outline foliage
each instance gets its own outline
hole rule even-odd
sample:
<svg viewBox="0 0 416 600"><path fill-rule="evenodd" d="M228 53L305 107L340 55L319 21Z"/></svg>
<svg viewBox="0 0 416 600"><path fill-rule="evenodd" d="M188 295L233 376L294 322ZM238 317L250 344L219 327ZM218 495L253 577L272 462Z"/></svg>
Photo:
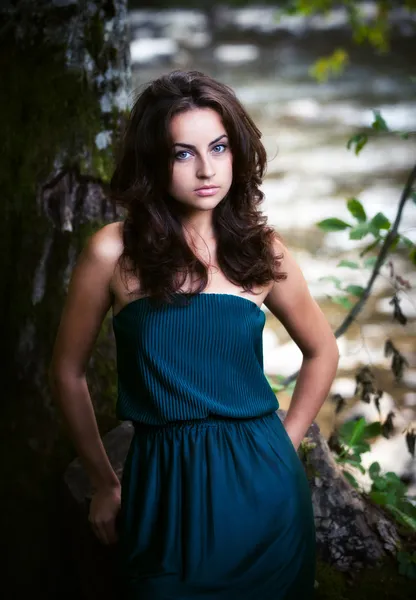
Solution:
<svg viewBox="0 0 416 600"><path fill-rule="evenodd" d="M286 385L284 382L285 378L285 377L281 375L277 375L273 378L278 382L276 384L270 377L266 377L274 393L279 393L284 390L288 392L294 391L293 390L295 386L296 382L297 381L294 381Z"/></svg>
<svg viewBox="0 0 416 600"><path fill-rule="evenodd" d="M344 476L352 486L367 496L371 501L387 510L401 526L410 531L416 532L416 496L407 496L407 485L393 472L382 473L379 462L373 462L369 467L367 472L371 480L371 487L368 493L363 490L350 470L343 469ZM361 455L371 449L368 440L379 435L382 431L381 424L377 421L367 424L363 417L357 420L344 423L337 432L337 440L339 444L340 450L336 458L337 463L341 465L351 465L365 475L366 471L362 465ZM399 573L416 580L416 552L400 550L396 556L399 566Z"/></svg>
<svg viewBox="0 0 416 600"><path fill-rule="evenodd" d="M353 197L348 199L346 203L348 210L354 221L348 222L337 217L329 217L317 223L318 227L324 232L336 232L348 230L350 240L361 240L369 236L372 240L359 252L360 259L377 249L382 247L388 236L393 236L389 250L406 251L411 263L416 264L416 245L406 236L398 232L393 231L393 226L389 219L381 211L370 217L359 199ZM344 286L340 278L330 275L321 279L333 282L337 290L344 294L331 297L332 301L348 309L353 308L353 297L363 297L366 293L365 288L355 285ZM377 256L373 255L359 261L343 260L339 263L338 267L353 269L373 269L377 261ZM374 132L390 133L394 135L398 133L389 129L386 122L379 111L373 111L374 119L371 127ZM358 155L368 140L368 136L363 134L357 134L348 141L347 147L351 148L356 143L355 151ZM408 282L396 274L394 280L396 289L408 287ZM405 319L401 312L395 295L396 300L391 303L396 305L395 318L405 324ZM398 132L404 140L410 137L408 133ZM410 196L414 202L415 191L410 191ZM379 267L387 261L382 261Z"/></svg>
<svg viewBox="0 0 416 600"><path fill-rule="evenodd" d="M399 573L408 577L411 579L416 579L416 552L404 552L402 551L398 553L397 558L399 565Z"/></svg>
<svg viewBox="0 0 416 600"><path fill-rule="evenodd" d="M381 266L385 263L390 269L390 276L393 281L395 292L390 303L394 308L394 318L404 326L407 320L400 310L398 292L402 289L410 289L410 283L394 272L392 261L387 262L388 253L397 252L406 253L410 261L415 264L416 247L414 243L398 231L404 203L410 198L414 203L416 194L413 187L416 176L416 168L414 168L401 195L397 215L393 224L381 211L370 217L358 198L349 198L346 205L353 221L347 221L332 216L316 224L325 232L349 231L349 239L362 240L368 236L373 239L361 251L357 260L341 260L337 268L362 269L372 269L368 286L345 285L340 277L329 275L322 279L332 281L341 294L331 299L350 311L347 327L353 320L358 305L365 302ZM379 402L384 391L377 389L375 378L368 366L363 366L356 375L356 386L355 395L365 402L374 402L381 419L369 424L363 418L345 423L330 436L329 445L335 453L336 460L343 468L344 475L351 485L364 494L351 470L356 469L364 476L366 471L362 464L361 455L371 450L370 441L381 435L388 438L393 430L393 411L382 423ZM407 487L394 472L381 473L380 463L373 462L367 471L372 484L367 498L389 512L400 525L408 531L416 532L416 498L406 495ZM406 360L390 340L385 341L385 356L392 356L392 370L396 379L400 379L407 364ZM400 573L411 578L416 578L415 552L402 550L397 556ZM399 133L390 130L380 112L373 110L374 118L371 128L373 135ZM363 149L368 140L369 135L358 134L348 141L349 149L356 143L356 155ZM414 457L416 432L411 425L404 430L409 453ZM337 404L336 413L341 410L346 402L339 393L332 397ZM402 139L408 139L410 135L399 132ZM285 380L281 379L280 383L284 389ZM296 377L290 376L291 385ZM379 254L373 254L377 248Z"/></svg>
<svg viewBox="0 0 416 600"><path fill-rule="evenodd" d="M332 11L344 11L349 24L353 42L359 45L367 44L382 54L389 52L391 46L392 28L393 30L391 15L397 7L394 3L378 0L374 4L374 10L366 4L351 0L290 0L283 5L278 14L303 15L310 18L319 14L322 18L328 17ZM319 58L310 69L310 74L319 81L326 81L329 77L341 74L349 62L349 54L343 47L338 47L328 56ZM416 1L408 0L401 8L407 10L410 17L416 10Z"/></svg>

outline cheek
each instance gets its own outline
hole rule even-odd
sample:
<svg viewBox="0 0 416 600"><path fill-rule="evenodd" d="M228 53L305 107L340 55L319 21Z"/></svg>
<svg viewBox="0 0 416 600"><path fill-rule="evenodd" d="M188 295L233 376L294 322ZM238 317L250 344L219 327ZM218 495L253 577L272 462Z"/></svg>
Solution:
<svg viewBox="0 0 416 600"><path fill-rule="evenodd" d="M177 166L173 166L171 173L171 177L170 181L169 192L173 195L179 195L183 194L185 190L189 187L189 176L186 171L183 167L183 165L179 165Z"/></svg>
<svg viewBox="0 0 416 600"><path fill-rule="evenodd" d="M228 175L231 179L233 175L233 159L231 155L230 155L227 161L226 160L225 170L228 174Z"/></svg>
<svg viewBox="0 0 416 600"><path fill-rule="evenodd" d="M176 188L180 186L180 182L183 180L183 176L181 174L181 170L179 169L175 166L173 166L171 173L171 187Z"/></svg>

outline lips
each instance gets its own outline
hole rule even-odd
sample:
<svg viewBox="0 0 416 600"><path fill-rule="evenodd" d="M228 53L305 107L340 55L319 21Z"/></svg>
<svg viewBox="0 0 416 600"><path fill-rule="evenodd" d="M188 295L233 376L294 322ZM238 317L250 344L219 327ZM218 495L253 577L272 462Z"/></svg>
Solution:
<svg viewBox="0 0 416 600"><path fill-rule="evenodd" d="M215 196L218 192L220 188L217 186L203 186L203 187L196 189L194 193L198 196L203 197Z"/></svg>

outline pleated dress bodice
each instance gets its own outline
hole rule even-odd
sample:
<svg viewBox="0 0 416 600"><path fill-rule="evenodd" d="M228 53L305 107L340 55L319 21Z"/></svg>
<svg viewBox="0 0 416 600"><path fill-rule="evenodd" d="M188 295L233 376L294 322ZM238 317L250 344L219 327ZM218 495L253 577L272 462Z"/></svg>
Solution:
<svg viewBox="0 0 416 600"><path fill-rule="evenodd" d="M117 416L123 420L130 420L152 425L162 425L173 422L208 418L212 416L228 418L250 418L269 414L278 408L278 401L264 373L263 364L262 334L265 322L265 313L252 301L237 295L221 293L201 293L196 295L178 294L187 297L187 304L166 304L156 307L147 296L130 302L113 317L113 327L116 341L118 381Z"/></svg>

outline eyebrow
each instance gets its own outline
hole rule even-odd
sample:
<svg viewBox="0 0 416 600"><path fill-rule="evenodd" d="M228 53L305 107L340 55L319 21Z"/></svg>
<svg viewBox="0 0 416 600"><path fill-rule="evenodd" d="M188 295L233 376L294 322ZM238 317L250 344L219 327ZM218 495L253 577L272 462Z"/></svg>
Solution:
<svg viewBox="0 0 416 600"><path fill-rule="evenodd" d="M177 142L173 144L174 148L175 146L179 146L187 148L192 150L196 150L196 148L194 145L178 142ZM210 146L218 142L224 138L225 137L229 137L225 134L223 134L208 144Z"/></svg>

